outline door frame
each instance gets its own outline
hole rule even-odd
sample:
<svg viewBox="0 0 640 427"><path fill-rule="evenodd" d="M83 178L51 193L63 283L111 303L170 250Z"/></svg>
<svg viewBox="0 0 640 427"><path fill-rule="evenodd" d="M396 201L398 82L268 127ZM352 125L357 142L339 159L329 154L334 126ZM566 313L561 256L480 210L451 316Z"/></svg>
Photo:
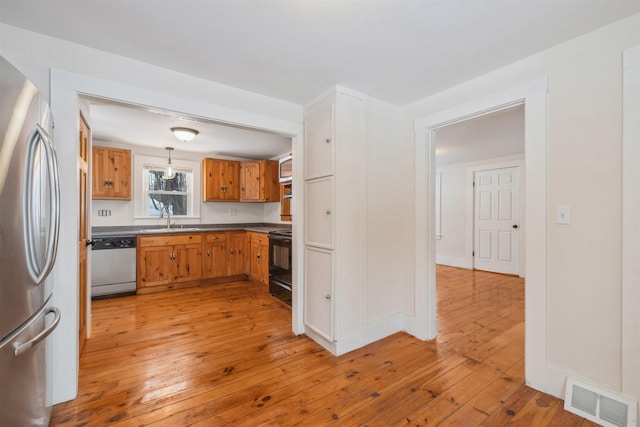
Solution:
<svg viewBox="0 0 640 427"><path fill-rule="evenodd" d="M640 360L637 356L640 352L640 314L638 310L640 303L640 267L637 262L640 257L640 226L637 220L640 216L640 195L637 187L640 180L640 144L640 124L637 119L640 107L640 45L625 50L623 54L623 122L622 189L622 227L621 231L622 243L622 353L621 375L623 394L640 400Z"/></svg>
<svg viewBox="0 0 640 427"><path fill-rule="evenodd" d="M476 172L515 167L519 167L519 207L518 205L520 219L519 224L520 235L519 236L519 277L525 278L526 264L525 248L526 246L526 224L525 199L526 195L525 180L525 158L495 163L478 165L468 167L466 179L467 183L466 197L467 209L467 229L465 242L466 248L466 264L475 270L475 260L473 255L475 239L475 199L473 183Z"/></svg>
<svg viewBox="0 0 640 427"><path fill-rule="evenodd" d="M65 188L78 188L77 165L78 149L77 138L79 125L80 95L91 96L142 106L147 106L260 130L272 131L292 138L293 166L294 176L302 176L303 140L303 123L285 120L219 105L199 100L156 91L58 69L50 69L51 106L55 122L55 145L58 156L60 175L60 187ZM55 287L53 302L64 314L55 333L56 337L47 348L47 364L57 367L52 373L51 405L74 399L78 393L79 358L68 355L77 354L78 344L77 336L78 320L78 277L77 270L78 193L74 191L61 193L61 212L59 253L64 253L65 257L58 257L53 272ZM303 314L303 285L302 276L304 257L302 246L295 239L292 243L294 289L292 313L292 331L297 334L304 333ZM295 213L303 211L302 203L304 190L301 179L293 182L293 190L296 196L292 204L293 217L292 226L295 235L302 236L303 218ZM89 304L88 313L91 320Z"/></svg>
<svg viewBox="0 0 640 427"><path fill-rule="evenodd" d="M415 281L415 299L414 316L407 320L407 331L422 339L433 339L436 335L435 226L434 204L435 200L435 131L444 126L504 109L521 103L525 105L525 200L527 224L525 253L527 269L525 291L525 382L536 389L545 391L557 396L561 395L564 381L563 373L549 365L547 358L547 187L546 179L547 161L546 129L548 80L547 76L419 118L414 121L415 143L415 245L414 249Z"/></svg>

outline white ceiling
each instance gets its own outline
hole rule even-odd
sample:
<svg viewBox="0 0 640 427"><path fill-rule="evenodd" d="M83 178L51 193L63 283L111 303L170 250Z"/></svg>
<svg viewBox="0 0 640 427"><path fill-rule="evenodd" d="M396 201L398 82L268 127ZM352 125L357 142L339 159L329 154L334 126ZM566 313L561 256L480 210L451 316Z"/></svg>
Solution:
<svg viewBox="0 0 640 427"><path fill-rule="evenodd" d="M397 105L405 105L640 11L640 0L374 0L367 1L283 0L128 0L94 1L66 0L47 1L27 0L2 0L0 4L1 22L247 90L300 104L306 103L332 86L343 85Z"/></svg>
<svg viewBox="0 0 640 427"><path fill-rule="evenodd" d="M436 131L436 165L441 166L520 154L524 153L524 107L522 105L495 112L447 126Z"/></svg>
<svg viewBox="0 0 640 427"><path fill-rule="evenodd" d="M206 121L201 118L196 119L175 113L157 110L150 110L93 98L87 98L90 104L90 119L93 139L142 146L159 148L174 147L176 154L182 151L204 153L209 156L255 159L268 159L291 153L292 143L291 138L271 133ZM186 143L178 140L169 129L173 127L186 127L196 129L199 133L195 139Z"/></svg>

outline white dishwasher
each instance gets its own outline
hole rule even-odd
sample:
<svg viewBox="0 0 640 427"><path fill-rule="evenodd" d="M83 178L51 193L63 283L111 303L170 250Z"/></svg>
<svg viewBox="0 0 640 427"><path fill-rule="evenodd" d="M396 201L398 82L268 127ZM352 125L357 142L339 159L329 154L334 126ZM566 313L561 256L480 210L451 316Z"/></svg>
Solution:
<svg viewBox="0 0 640 427"><path fill-rule="evenodd" d="M91 269L91 299L97 299L118 296L132 295L136 293L136 236L131 234L126 236L110 236L93 238Z"/></svg>

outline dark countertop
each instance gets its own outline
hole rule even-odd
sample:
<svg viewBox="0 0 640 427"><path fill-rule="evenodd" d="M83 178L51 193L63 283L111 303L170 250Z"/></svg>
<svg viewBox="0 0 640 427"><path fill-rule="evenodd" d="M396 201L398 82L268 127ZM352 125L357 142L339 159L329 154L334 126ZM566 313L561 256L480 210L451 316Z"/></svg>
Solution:
<svg viewBox="0 0 640 427"><path fill-rule="evenodd" d="M239 224L195 224L173 225L170 231L161 226L153 225L126 226L92 227L91 238L100 237L112 237L133 235L146 234L183 233L188 233L214 231L234 231L241 230L267 233L277 230L291 230L291 224L253 223L241 223Z"/></svg>

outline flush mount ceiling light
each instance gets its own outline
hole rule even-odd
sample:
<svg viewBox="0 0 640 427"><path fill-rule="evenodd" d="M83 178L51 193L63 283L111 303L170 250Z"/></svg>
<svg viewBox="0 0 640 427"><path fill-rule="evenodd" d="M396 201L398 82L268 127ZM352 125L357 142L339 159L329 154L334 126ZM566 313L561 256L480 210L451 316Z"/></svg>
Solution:
<svg viewBox="0 0 640 427"><path fill-rule="evenodd" d="M171 147L165 147L169 152L168 164L164 172L163 179L169 180L175 178L176 174L176 172L172 165L171 160L171 151L175 148Z"/></svg>
<svg viewBox="0 0 640 427"><path fill-rule="evenodd" d="M184 142L188 142L194 139L199 133L197 130L189 128L181 127L174 127L170 129L176 137L180 140Z"/></svg>

